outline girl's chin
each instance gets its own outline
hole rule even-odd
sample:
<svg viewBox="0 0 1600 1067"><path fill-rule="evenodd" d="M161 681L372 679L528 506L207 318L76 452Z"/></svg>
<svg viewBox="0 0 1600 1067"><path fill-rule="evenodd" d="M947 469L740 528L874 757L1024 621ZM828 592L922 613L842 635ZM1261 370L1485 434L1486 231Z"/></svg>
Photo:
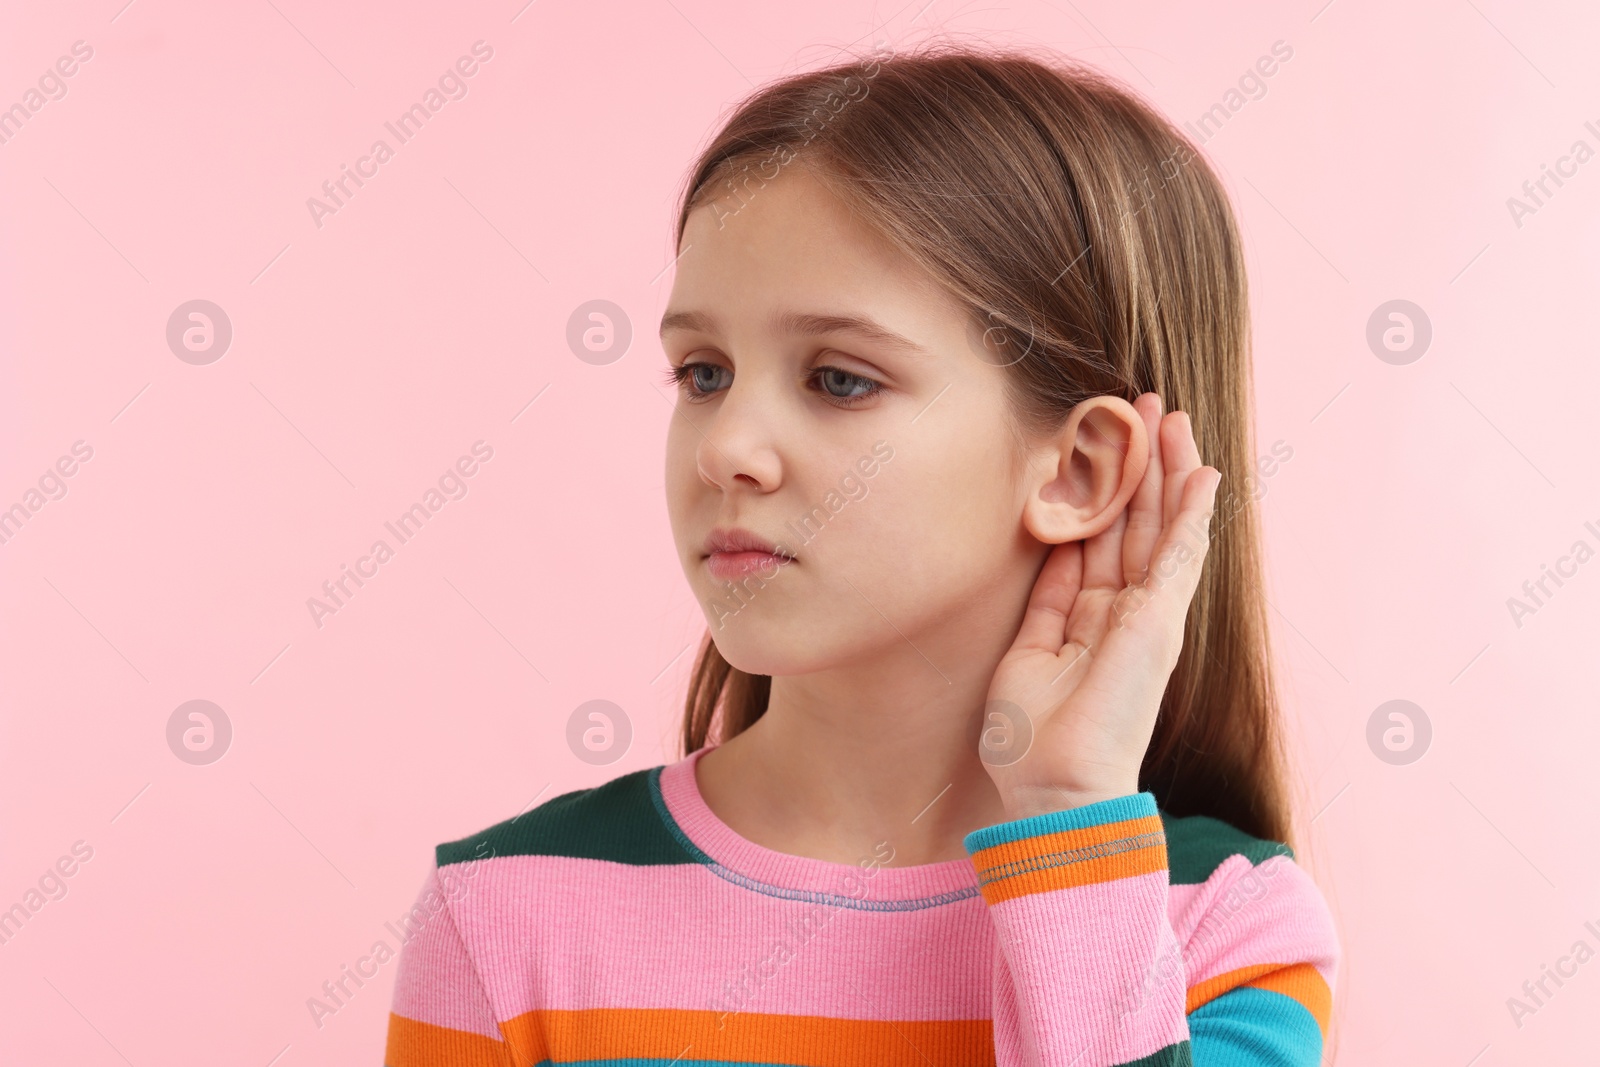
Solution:
<svg viewBox="0 0 1600 1067"><path fill-rule="evenodd" d="M837 669L860 661L862 643L845 634L828 633L820 641L810 642L802 628L779 620L767 620L772 624L735 630L733 621L719 631L714 622L709 624L711 635L722 658L734 668L747 674L773 677L806 675Z"/></svg>
<svg viewBox="0 0 1600 1067"><path fill-rule="evenodd" d="M723 659L736 669L747 674L777 676L806 673L819 669L816 662L798 655L794 643L779 632L757 635L747 632L737 635L729 632L728 627L720 631L711 623L712 636Z"/></svg>

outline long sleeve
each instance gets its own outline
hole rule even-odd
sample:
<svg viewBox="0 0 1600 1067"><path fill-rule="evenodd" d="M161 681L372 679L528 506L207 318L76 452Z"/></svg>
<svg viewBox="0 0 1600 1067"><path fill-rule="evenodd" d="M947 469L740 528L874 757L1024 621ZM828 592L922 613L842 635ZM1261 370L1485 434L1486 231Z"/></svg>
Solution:
<svg viewBox="0 0 1600 1067"><path fill-rule="evenodd" d="M1251 838L1203 816L1174 821L1186 825L1176 872L1169 864L1168 834L1152 794L1145 792L981 828L965 838L996 933L993 1021L997 1067L1316 1067L1330 1011L1338 942L1322 895L1283 846Z"/></svg>
<svg viewBox="0 0 1600 1067"><path fill-rule="evenodd" d="M497 1021L482 980L469 955L453 915L436 865L431 871L405 923L407 937L401 948L384 1054L385 1067L512 1067L513 1059Z"/></svg>

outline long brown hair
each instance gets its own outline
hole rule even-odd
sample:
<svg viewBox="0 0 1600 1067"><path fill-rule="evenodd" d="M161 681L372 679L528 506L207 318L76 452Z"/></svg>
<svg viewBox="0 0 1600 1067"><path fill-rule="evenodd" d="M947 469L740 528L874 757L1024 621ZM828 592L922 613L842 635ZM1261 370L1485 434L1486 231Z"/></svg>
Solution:
<svg viewBox="0 0 1600 1067"><path fill-rule="evenodd" d="M1189 413L1201 459L1222 473L1208 558L1187 618L1183 650L1167 687L1139 781L1169 815L1211 815L1257 837L1291 843L1283 754L1265 614L1252 438L1249 318L1244 258L1229 200L1211 168L1170 122L1103 74L1060 57L936 44L915 52L859 58L771 83L740 105L695 162L680 203L676 233L680 244L689 212L709 196L751 196L799 157L869 223L940 281L1006 355L1014 435L1037 435L1060 427L1074 405L1091 396L1159 393L1165 409ZM736 670L721 656L708 629L690 680L682 736L685 754L739 734L765 713L772 679Z"/></svg>

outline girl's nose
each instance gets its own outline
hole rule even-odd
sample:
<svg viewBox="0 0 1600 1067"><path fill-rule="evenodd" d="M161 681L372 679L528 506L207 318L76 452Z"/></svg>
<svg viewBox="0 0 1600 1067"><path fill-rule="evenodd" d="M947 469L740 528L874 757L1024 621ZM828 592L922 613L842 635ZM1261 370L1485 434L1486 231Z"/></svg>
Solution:
<svg viewBox="0 0 1600 1067"><path fill-rule="evenodd" d="M742 390L737 380L726 391L709 419L695 421L701 436L697 449L697 465L701 479L711 486L730 493L736 487L768 493L776 488L781 477L781 465L774 438L774 424L770 404L763 406L755 394Z"/></svg>

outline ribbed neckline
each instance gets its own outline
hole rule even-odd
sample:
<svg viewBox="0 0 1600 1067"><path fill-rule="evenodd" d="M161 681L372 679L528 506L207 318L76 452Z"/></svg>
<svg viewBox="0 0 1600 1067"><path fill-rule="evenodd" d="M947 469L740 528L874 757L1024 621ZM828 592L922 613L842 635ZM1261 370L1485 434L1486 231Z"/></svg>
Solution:
<svg viewBox="0 0 1600 1067"><path fill-rule="evenodd" d="M660 767L654 780L665 818L719 875L756 891L866 910L910 910L948 903L979 894L977 876L970 857L907 867L869 865L874 854L863 855L864 867L777 852L741 837L712 812L699 790L694 766L712 748L704 746L677 762ZM893 835L883 837L893 846Z"/></svg>

